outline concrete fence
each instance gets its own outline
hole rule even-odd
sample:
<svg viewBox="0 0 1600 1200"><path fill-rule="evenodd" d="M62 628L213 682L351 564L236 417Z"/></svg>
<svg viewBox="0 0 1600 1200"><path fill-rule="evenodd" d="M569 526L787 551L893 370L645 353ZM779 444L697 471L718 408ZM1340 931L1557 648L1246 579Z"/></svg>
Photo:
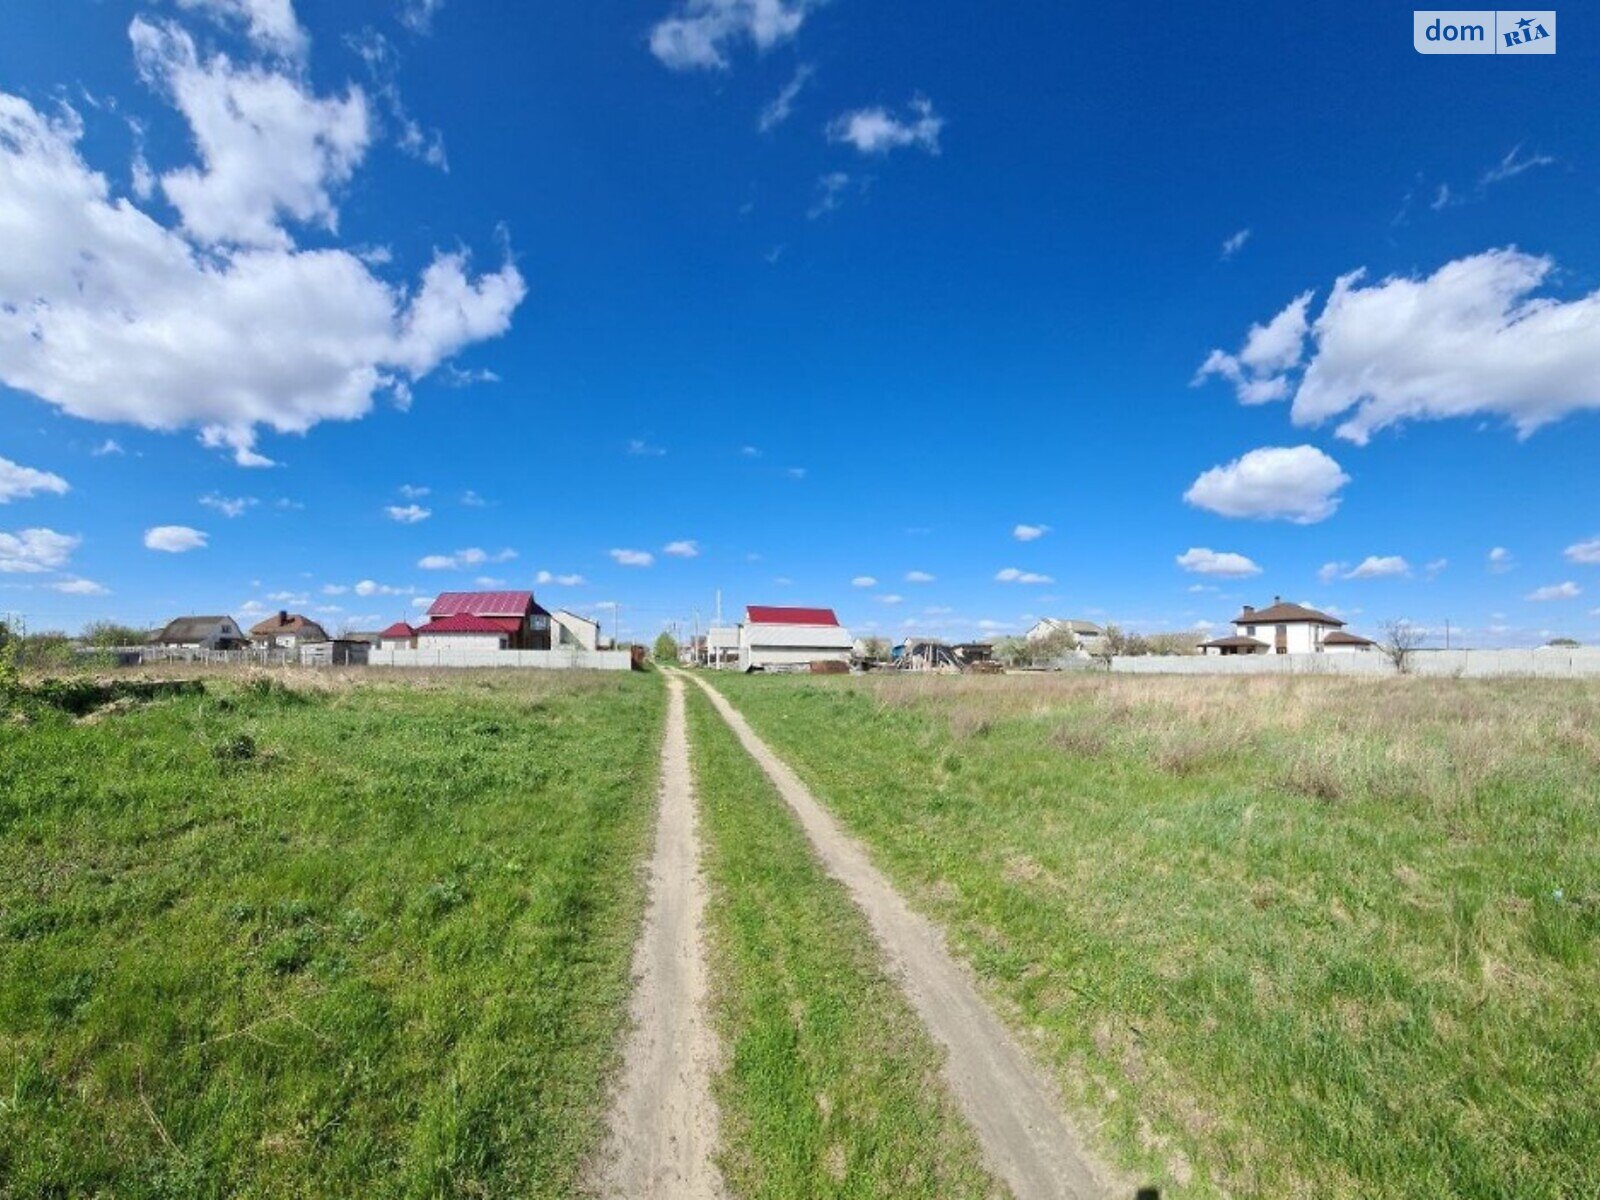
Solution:
<svg viewBox="0 0 1600 1200"><path fill-rule="evenodd" d="M623 671L631 669L631 655L627 650L589 651L574 647L551 650L505 650L463 647L433 650L370 649L367 661L369 666L407 668L467 668L576 669Z"/></svg>
<svg viewBox="0 0 1600 1200"><path fill-rule="evenodd" d="M1363 653L1214 656L1162 656L1116 657L1111 660L1112 672L1199 675L1305 675L1388 676L1395 674L1395 668L1384 654L1373 652ZM1521 677L1562 678L1600 677L1600 649L1574 649L1544 648L1535 650L1515 649L1485 650L1418 650L1411 656L1410 671L1417 676L1462 678Z"/></svg>

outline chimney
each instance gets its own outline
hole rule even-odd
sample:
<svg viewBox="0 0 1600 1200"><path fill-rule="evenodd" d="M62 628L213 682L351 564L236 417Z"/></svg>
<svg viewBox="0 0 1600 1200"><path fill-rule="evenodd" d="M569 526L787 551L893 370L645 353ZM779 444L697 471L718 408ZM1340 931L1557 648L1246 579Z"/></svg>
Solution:
<svg viewBox="0 0 1600 1200"><path fill-rule="evenodd" d="M1246 603L1243 607L1243 612L1246 614L1252 614L1256 611L1253 606Z"/></svg>
<svg viewBox="0 0 1600 1200"><path fill-rule="evenodd" d="M288 624L288 615L287 610L280 610L278 613L278 622L280 626Z"/></svg>
<svg viewBox="0 0 1600 1200"><path fill-rule="evenodd" d="M1278 605L1282 604L1282 600L1281 596L1274 595L1274 605Z"/></svg>

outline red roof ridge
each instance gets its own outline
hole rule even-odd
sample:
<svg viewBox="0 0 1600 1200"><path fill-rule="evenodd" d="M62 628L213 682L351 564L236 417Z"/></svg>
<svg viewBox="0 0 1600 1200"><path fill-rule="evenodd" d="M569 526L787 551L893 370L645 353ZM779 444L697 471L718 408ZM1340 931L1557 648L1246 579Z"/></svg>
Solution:
<svg viewBox="0 0 1600 1200"><path fill-rule="evenodd" d="M832 608L762 605L748 605L746 609L747 620L753 624L808 625L836 627L840 624Z"/></svg>

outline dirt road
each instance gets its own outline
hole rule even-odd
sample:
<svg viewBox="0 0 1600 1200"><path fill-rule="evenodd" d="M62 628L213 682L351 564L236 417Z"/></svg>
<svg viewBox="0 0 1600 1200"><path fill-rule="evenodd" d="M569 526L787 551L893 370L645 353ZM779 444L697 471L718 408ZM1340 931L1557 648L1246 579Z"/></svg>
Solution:
<svg viewBox="0 0 1600 1200"><path fill-rule="evenodd" d="M631 1008L633 1027L625 1053L623 1072L612 1112L609 1137L599 1171L601 1195L621 1199L715 1200L724 1194L713 1156L717 1142L717 1111L709 1089L718 1053L714 1034L708 1024L707 975L704 954L706 888L701 872L682 680L668 679L669 701L664 742L657 837L650 869L650 902L634 961L635 987Z"/></svg>
<svg viewBox="0 0 1600 1200"><path fill-rule="evenodd" d="M865 914L885 957L932 1036L947 1052L945 1075L958 1104L978 1133L991 1169L1009 1186L1018 1200L1085 1200L1113 1194L1104 1174L1090 1163L1076 1134L1067 1126L1059 1100L980 995L968 971L951 957L937 928L914 911L783 762L754 733L736 710L713 688L695 679L794 811L827 870L846 885Z"/></svg>

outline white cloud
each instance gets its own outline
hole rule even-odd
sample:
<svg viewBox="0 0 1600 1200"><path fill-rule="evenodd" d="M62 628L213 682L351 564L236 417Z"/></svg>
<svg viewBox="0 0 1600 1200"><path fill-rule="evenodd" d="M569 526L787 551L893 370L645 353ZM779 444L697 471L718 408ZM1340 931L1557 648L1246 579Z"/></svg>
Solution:
<svg viewBox="0 0 1600 1200"><path fill-rule="evenodd" d="M762 457L762 452L759 448L752 445L745 445L740 448L739 453L742 457L753 458L757 458Z"/></svg>
<svg viewBox="0 0 1600 1200"><path fill-rule="evenodd" d="M346 44L360 56L369 71L374 92L388 112L394 128L394 144L405 154L447 173L449 164L442 134L436 129L425 129L406 109L399 86L400 55L388 39L370 27L345 38ZM385 248L377 253L388 253Z"/></svg>
<svg viewBox="0 0 1600 1200"><path fill-rule="evenodd" d="M882 155L899 148L916 146L935 156L940 152L939 139L945 120L936 114L931 101L922 96L915 96L910 103L910 114L903 119L892 114L881 105L843 113L828 124L827 133L829 140L850 144L863 154Z"/></svg>
<svg viewBox="0 0 1600 1200"><path fill-rule="evenodd" d="M1249 405L1283 399L1288 395L1289 385L1283 373L1300 364L1307 330L1307 311L1313 294L1308 291L1298 296L1265 325L1253 324L1237 356L1215 349L1208 355L1190 384L1197 387L1212 375L1219 375L1234 385L1240 402Z"/></svg>
<svg viewBox="0 0 1600 1200"><path fill-rule="evenodd" d="M98 582L79 577L70 577L45 585L50 589L63 594L86 596L101 596L110 594L110 590Z"/></svg>
<svg viewBox="0 0 1600 1200"><path fill-rule="evenodd" d="M670 69L727 68L730 47L747 40L762 52L796 35L815 0L682 0L674 15L658 23L651 31L650 48L655 57Z"/></svg>
<svg viewBox="0 0 1600 1200"><path fill-rule="evenodd" d="M1487 568L1491 573L1500 574L1507 573L1515 567L1515 558L1511 551L1504 547L1493 547L1486 556Z"/></svg>
<svg viewBox="0 0 1600 1200"><path fill-rule="evenodd" d="M325 586L321 589L323 594L333 596L347 594L351 589L347 586L330 584Z"/></svg>
<svg viewBox="0 0 1600 1200"><path fill-rule="evenodd" d="M587 582L584 576L575 573L567 574L553 573L547 570L542 570L537 573L536 582L541 585L574 586L581 586Z"/></svg>
<svg viewBox="0 0 1600 1200"><path fill-rule="evenodd" d="M358 582L352 589L358 597L411 595L416 589L409 587L401 587L382 584L372 580L368 579Z"/></svg>
<svg viewBox="0 0 1600 1200"><path fill-rule="evenodd" d="M1229 356L1214 351L1198 377L1216 373L1248 386L1259 400L1293 397L1291 415L1296 425L1311 426L1341 417L1336 434L1361 445L1385 427L1409 421L1490 415L1504 417L1523 437L1576 411L1600 408L1600 290L1565 301L1533 294L1556 272L1553 260L1506 247L1451 261L1427 277L1394 276L1363 287L1363 270L1341 276L1310 331L1314 350L1301 371L1298 339L1293 354L1248 374Z"/></svg>
<svg viewBox="0 0 1600 1200"><path fill-rule="evenodd" d="M932 583L936 581L936 577L932 574L918 570L911 570L905 576L905 581L909 583L920 584Z"/></svg>
<svg viewBox="0 0 1600 1200"><path fill-rule="evenodd" d="M1225 465L1204 471L1185 494L1185 501L1195 506L1227 517L1261 519L1284 519L1299 524L1316 523L1332 515L1341 503L1337 493L1351 479L1332 458L1313 446L1267 447L1254 450Z"/></svg>
<svg viewBox="0 0 1600 1200"><path fill-rule="evenodd" d="M648 567L652 565L655 557L649 552L632 549L616 548L609 551L610 557L619 565L631 567Z"/></svg>
<svg viewBox="0 0 1600 1200"><path fill-rule="evenodd" d="M411 500L417 500L430 496L432 488L425 486L406 484L400 486L398 490L402 497Z"/></svg>
<svg viewBox="0 0 1600 1200"><path fill-rule="evenodd" d="M1249 228L1243 228L1225 239L1222 245L1220 257L1224 261L1230 260L1241 250L1251 237L1253 231Z"/></svg>
<svg viewBox="0 0 1600 1200"><path fill-rule="evenodd" d="M814 72L814 68L808 64L801 64L797 69L791 81L782 88L779 93L762 111L758 123L761 132L767 132L788 120L792 112L794 103Z"/></svg>
<svg viewBox="0 0 1600 1200"><path fill-rule="evenodd" d="M1536 153L1525 158L1520 157L1522 145L1520 144L1511 149L1503 159L1494 167L1485 172L1480 181L1480 185L1486 187L1515 177L1531 169L1551 165L1556 161L1553 157Z"/></svg>
<svg viewBox="0 0 1600 1200"><path fill-rule="evenodd" d="M1582 594L1582 588L1569 580L1558 584L1541 587L1528 594L1525 599L1537 602L1572 599Z"/></svg>
<svg viewBox="0 0 1600 1200"><path fill-rule="evenodd" d="M480 548L473 547L459 550L451 554L435 554L424 556L418 563L419 568L430 570L465 569L489 563L501 563L509 561L517 557L516 551L508 548L492 554Z"/></svg>
<svg viewBox="0 0 1600 1200"><path fill-rule="evenodd" d="M68 483L62 477L50 472L22 466L0 456L0 505L16 499L29 498L41 492L62 495L70 490Z"/></svg>
<svg viewBox="0 0 1600 1200"><path fill-rule="evenodd" d="M1043 524L1017 524L1012 531L1012 535L1017 541L1027 542L1039 539L1050 531L1051 527Z"/></svg>
<svg viewBox="0 0 1600 1200"><path fill-rule="evenodd" d="M835 171L819 176L815 186L815 197L806 214L808 219L813 220L838 210L842 206L845 194L852 181L848 172Z"/></svg>
<svg viewBox="0 0 1600 1200"><path fill-rule="evenodd" d="M806 468L802 467L790 467L786 469L785 474L791 479L797 481L802 481L806 478L808 473Z"/></svg>
<svg viewBox="0 0 1600 1200"><path fill-rule="evenodd" d="M479 508L488 506L489 502L476 492L469 489L462 494L460 498L460 502L463 506Z"/></svg>
<svg viewBox="0 0 1600 1200"><path fill-rule="evenodd" d="M1564 551L1564 556L1571 562L1588 565L1600 564L1600 536L1589 540L1576 543L1567 547Z"/></svg>
<svg viewBox="0 0 1600 1200"><path fill-rule="evenodd" d="M404 400L411 385L468 344L503 333L526 288L514 265L470 279L465 253L437 254L418 285L388 284L354 254L334 247L299 251L280 222L293 219L327 227L336 217L330 191L360 159L360 92L326 102L304 94L300 80L259 67L237 68L221 57L202 63L182 30L135 20L132 32L144 71L161 83L190 120L204 168L179 169L163 177L163 186L183 219L183 230L169 229L125 198L114 196L105 176L88 168L78 152L83 127L70 108L49 119L20 97L0 92L0 244L0 382L38 396L73 416L166 430L197 426L208 446L230 448L243 466L270 462L253 449L258 427L302 433L323 420L363 417L381 391Z"/></svg>
<svg viewBox="0 0 1600 1200"><path fill-rule="evenodd" d="M664 554L671 557L688 558L698 557L699 553L697 541L690 539L669 542L663 549Z"/></svg>
<svg viewBox="0 0 1600 1200"><path fill-rule="evenodd" d="M886 605L897 605L903 602L904 597L897 594L889 593L887 594L881 594L875 597L877 601Z"/></svg>
<svg viewBox="0 0 1600 1200"><path fill-rule="evenodd" d="M303 59L309 46L309 39L295 17L291 0L178 0L178 7L188 10L205 12L217 20L244 22L249 39L265 51L289 59Z"/></svg>
<svg viewBox="0 0 1600 1200"><path fill-rule="evenodd" d="M1437 558L1426 563L1423 568L1425 577L1430 581L1436 578L1448 568L1449 560L1445 558Z"/></svg>
<svg viewBox="0 0 1600 1200"><path fill-rule="evenodd" d="M180 215L185 229L203 243L285 247L290 239L279 223L284 217L336 231L338 216L331 190L348 182L364 156L370 139L370 119L365 95L352 86L343 98L319 98L308 93L301 77L260 67L238 68L222 54L203 61L191 36L169 22L154 24L136 16L128 29L140 73L147 83L165 92L189 122L202 166L179 168L160 177L161 189Z"/></svg>
<svg viewBox="0 0 1600 1200"><path fill-rule="evenodd" d="M1047 575L1026 571L1013 567L1009 567L996 572L995 581L1005 583L1013 583L1033 585L1054 583L1054 579Z"/></svg>
<svg viewBox="0 0 1600 1200"><path fill-rule="evenodd" d="M853 578L851 582L852 586L858 588L871 588L876 586L878 581L875 577L868 575L861 575Z"/></svg>
<svg viewBox="0 0 1600 1200"><path fill-rule="evenodd" d="M93 457L121 456L126 453L123 447L114 439L107 438L101 444L90 452Z"/></svg>
<svg viewBox="0 0 1600 1200"><path fill-rule="evenodd" d="M666 455L665 449L651 444L644 439L629 439L626 450L628 455L636 457L657 457Z"/></svg>
<svg viewBox="0 0 1600 1200"><path fill-rule="evenodd" d="M1183 570L1199 574L1229 578L1242 578L1261 574L1261 568L1247 556L1231 552L1218 552L1202 547L1195 547L1178 556L1175 561Z"/></svg>
<svg viewBox="0 0 1600 1200"><path fill-rule="evenodd" d="M239 517L250 508L260 503L255 497L241 497L231 498L213 492L199 498L199 504L214 509L230 519Z"/></svg>
<svg viewBox="0 0 1600 1200"><path fill-rule="evenodd" d="M384 511L391 520L405 524L416 524L428 519L432 514L432 510L417 504L413 503L405 506L395 505L385 506Z"/></svg>
<svg viewBox="0 0 1600 1200"><path fill-rule="evenodd" d="M424 36L431 33L433 17L443 8L444 0L400 0L400 18L403 24L416 33Z"/></svg>
<svg viewBox="0 0 1600 1200"><path fill-rule="evenodd" d="M484 575L480 575L474 579L475 586L486 588L499 588L505 586L507 580L503 578Z"/></svg>
<svg viewBox="0 0 1600 1200"><path fill-rule="evenodd" d="M81 538L62 534L47 528L20 529L16 534L0 532L0 573L34 573L60 569L66 566L72 553L81 543Z"/></svg>
<svg viewBox="0 0 1600 1200"><path fill-rule="evenodd" d="M180 525L167 525L148 528L143 536L143 544L147 549L169 553L182 553L207 547L209 534L189 527Z"/></svg>
<svg viewBox="0 0 1600 1200"><path fill-rule="evenodd" d="M1403 556L1392 555L1390 556L1368 556L1341 577L1348 580L1360 580L1409 576L1412 567Z"/></svg>

